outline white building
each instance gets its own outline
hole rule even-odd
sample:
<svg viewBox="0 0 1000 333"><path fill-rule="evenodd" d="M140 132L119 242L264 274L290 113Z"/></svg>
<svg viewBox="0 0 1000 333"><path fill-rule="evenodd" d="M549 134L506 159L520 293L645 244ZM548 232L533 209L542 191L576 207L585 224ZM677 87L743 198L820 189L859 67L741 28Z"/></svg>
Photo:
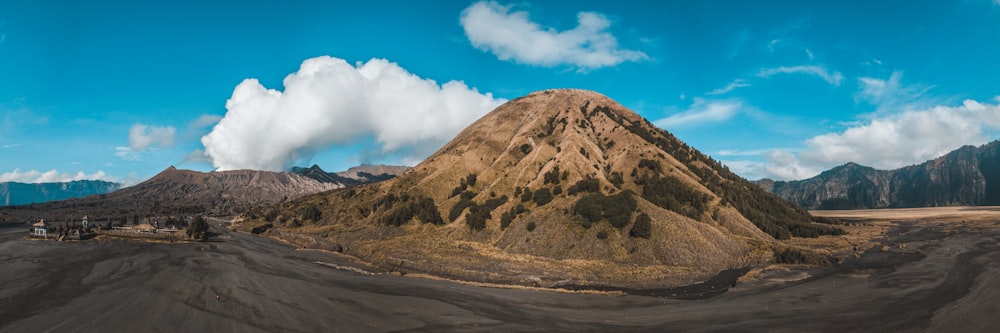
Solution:
<svg viewBox="0 0 1000 333"><path fill-rule="evenodd" d="M34 227L32 235L38 237L47 238L48 229L48 225L49 224L45 223L44 219L41 219L40 221L32 225Z"/></svg>

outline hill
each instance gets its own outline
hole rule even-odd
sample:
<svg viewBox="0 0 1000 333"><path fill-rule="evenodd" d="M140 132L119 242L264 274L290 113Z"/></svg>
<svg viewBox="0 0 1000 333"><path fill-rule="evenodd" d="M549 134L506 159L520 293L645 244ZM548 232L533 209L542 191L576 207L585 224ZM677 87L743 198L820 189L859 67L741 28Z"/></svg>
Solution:
<svg viewBox="0 0 1000 333"><path fill-rule="evenodd" d="M0 183L0 206L20 205L60 200L89 196L89 195L109 193L117 190L121 188L121 184L111 182L95 180L81 180L77 181L48 183L34 183L4 182Z"/></svg>
<svg viewBox="0 0 1000 333"><path fill-rule="evenodd" d="M852 209L901 208L976 205L1000 205L1000 141L995 141L979 147L964 146L939 158L915 165L893 170L878 170L852 163L836 167L812 178L796 181L782 181L760 180L757 184L773 193L808 209Z"/></svg>
<svg viewBox="0 0 1000 333"><path fill-rule="evenodd" d="M306 246L341 251L383 268L480 281L548 285L565 283L649 287L678 285L702 281L723 270L756 265L773 260L772 240L840 232L832 228L812 224L809 213L759 188L606 96L583 90L547 90L510 101L476 121L429 158L406 173L388 181L309 196L276 207L239 227L260 231L270 227L267 234Z"/></svg>
<svg viewBox="0 0 1000 333"><path fill-rule="evenodd" d="M305 195L344 187L340 185L322 183L299 174L244 170L213 172L200 172L169 167L145 182L110 193L68 200L20 206L5 207L0 210L0 221L26 221L42 218L52 221L76 220L85 215L95 221L129 219L148 216L183 216L196 215L233 216L245 213L256 207L273 204Z"/></svg>
<svg viewBox="0 0 1000 333"><path fill-rule="evenodd" d="M401 174L410 169L409 167L403 166L371 165L364 165L353 167L345 171L334 173L329 173L320 168L317 164L307 168L293 167L291 171L324 183L329 183L341 185L345 187L354 186L377 182L391 179Z"/></svg>

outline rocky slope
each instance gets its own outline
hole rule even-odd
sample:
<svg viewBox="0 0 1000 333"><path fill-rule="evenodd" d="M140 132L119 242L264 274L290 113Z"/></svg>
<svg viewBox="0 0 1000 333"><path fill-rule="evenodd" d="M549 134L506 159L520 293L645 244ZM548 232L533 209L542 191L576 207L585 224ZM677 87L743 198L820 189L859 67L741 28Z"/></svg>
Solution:
<svg viewBox="0 0 1000 333"><path fill-rule="evenodd" d="M510 101L469 126L441 149L405 174L384 182L309 196L283 204L240 227L259 231L271 226L267 233L302 245L341 251L384 268L474 280L545 285L567 283L649 287L670 286L702 281L722 270L751 266L772 260L771 245L775 239L793 235L812 236L836 231L810 223L810 214L754 185L607 97L587 90L548 90Z"/></svg>
<svg viewBox="0 0 1000 333"><path fill-rule="evenodd" d="M121 188L121 184L111 182L94 180L81 180L79 181L53 183L32 183L4 182L0 183L0 206L5 206L29 204L83 197L91 195L109 193L117 190Z"/></svg>
<svg viewBox="0 0 1000 333"><path fill-rule="evenodd" d="M757 182L762 188L808 209L850 209L924 207L968 205L1000 205L1000 140L978 147L966 146L951 152L939 158L920 164L893 170L877 170L851 163L828 170L815 177L798 181L780 181L762 180Z"/></svg>

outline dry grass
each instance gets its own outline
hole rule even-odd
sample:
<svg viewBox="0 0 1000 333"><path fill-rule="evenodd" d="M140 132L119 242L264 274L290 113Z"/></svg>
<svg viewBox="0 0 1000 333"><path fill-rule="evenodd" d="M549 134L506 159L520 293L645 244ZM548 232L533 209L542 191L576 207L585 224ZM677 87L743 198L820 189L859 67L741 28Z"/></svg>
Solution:
<svg viewBox="0 0 1000 333"><path fill-rule="evenodd" d="M890 229L906 222L940 226L948 230L952 228L995 228L1000 217L1000 207L984 207L946 207L856 210L832 210L810 211L815 216L834 217L847 222L842 227L849 234L841 236L824 236L816 238L792 238L782 244L833 258L836 263L850 257L860 257L862 253L876 246L881 246L881 242L895 236L889 234Z"/></svg>
<svg viewBox="0 0 1000 333"><path fill-rule="evenodd" d="M928 219L952 221L957 220L963 220L968 221L972 220L991 219L1000 216L1000 207L996 206L959 206L953 207L910 208L890 209L848 210L822 210L810 211L814 216L831 217L839 218L850 221L855 220L887 221L896 220L911 220Z"/></svg>

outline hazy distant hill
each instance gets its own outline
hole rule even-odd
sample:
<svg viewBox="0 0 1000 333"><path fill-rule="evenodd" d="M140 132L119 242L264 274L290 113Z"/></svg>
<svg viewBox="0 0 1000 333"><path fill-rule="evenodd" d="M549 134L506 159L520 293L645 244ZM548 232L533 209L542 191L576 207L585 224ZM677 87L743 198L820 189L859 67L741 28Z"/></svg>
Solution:
<svg viewBox="0 0 1000 333"><path fill-rule="evenodd" d="M405 172L411 168L404 166L370 165L363 165L351 168L346 171L331 173L326 172L317 165L314 165L308 168L293 167L292 172L326 183L338 184L345 186L355 186L387 180L395 177Z"/></svg>
<svg viewBox="0 0 1000 333"><path fill-rule="evenodd" d="M970 205L1000 205L1000 141L995 141L979 147L965 146L936 159L919 164L894 170L878 170L852 163L836 167L812 178L796 181L783 181L761 180L756 183L769 191L808 209L852 209L902 207L924 207Z"/></svg>
<svg viewBox="0 0 1000 333"><path fill-rule="evenodd" d="M304 197L262 214L244 227L276 226L270 233L305 246L331 247L383 267L469 279L519 283L569 281L576 283L651 286L694 283L725 269L750 266L773 260L769 242L792 235L809 236L840 231L812 224L809 213L757 187L606 96L583 90L548 90L510 101L473 123L428 159L396 179Z"/></svg>
<svg viewBox="0 0 1000 333"><path fill-rule="evenodd" d="M112 192L121 188L121 184L104 181L94 180L80 180L76 181L53 183L32 183L4 182L0 183L0 206L20 205L83 197L96 194L102 194Z"/></svg>

